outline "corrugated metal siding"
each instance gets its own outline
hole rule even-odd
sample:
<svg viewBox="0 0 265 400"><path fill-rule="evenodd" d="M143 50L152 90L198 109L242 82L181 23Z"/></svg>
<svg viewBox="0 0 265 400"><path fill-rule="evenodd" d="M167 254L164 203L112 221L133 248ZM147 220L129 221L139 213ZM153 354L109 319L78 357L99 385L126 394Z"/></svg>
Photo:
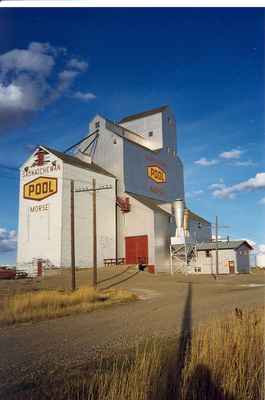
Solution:
<svg viewBox="0 0 265 400"><path fill-rule="evenodd" d="M249 250L248 246L244 245L242 245L237 249L236 254L237 272L240 273L249 273L250 269L250 261Z"/></svg>
<svg viewBox="0 0 265 400"><path fill-rule="evenodd" d="M169 250L170 242L170 238L172 235L174 230L173 223L172 226L169 222L169 216L156 210L154 217L155 217L155 250L156 270L160 272L170 272L170 254Z"/></svg>
<svg viewBox="0 0 265 400"><path fill-rule="evenodd" d="M145 196L163 202L172 202L178 198L183 199L184 197L184 189L182 165L179 159L169 155L162 149L159 154L151 153L147 150L142 149L141 151L133 144L127 141L124 141L124 167L125 191ZM153 165L158 165L167 173L167 179L166 183L157 183L148 177L147 172L147 167Z"/></svg>

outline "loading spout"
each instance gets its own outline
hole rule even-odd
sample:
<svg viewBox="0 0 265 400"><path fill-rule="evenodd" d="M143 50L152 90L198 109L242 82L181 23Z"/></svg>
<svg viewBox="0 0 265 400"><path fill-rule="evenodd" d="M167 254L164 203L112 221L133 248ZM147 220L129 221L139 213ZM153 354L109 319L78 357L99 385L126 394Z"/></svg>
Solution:
<svg viewBox="0 0 265 400"><path fill-rule="evenodd" d="M173 213L175 217L176 229L175 233L175 237L179 239L183 239L184 242L184 228L183 230L184 224L184 201L182 200L177 200L172 204L173 212Z"/></svg>

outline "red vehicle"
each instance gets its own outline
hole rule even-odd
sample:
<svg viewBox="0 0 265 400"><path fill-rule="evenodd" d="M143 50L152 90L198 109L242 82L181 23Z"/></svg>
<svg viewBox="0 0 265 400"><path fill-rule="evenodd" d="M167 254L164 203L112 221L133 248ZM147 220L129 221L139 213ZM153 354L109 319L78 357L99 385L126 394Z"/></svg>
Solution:
<svg viewBox="0 0 265 400"><path fill-rule="evenodd" d="M9 269L5 267L0 267L0 279L15 279L16 277L16 272L15 270Z"/></svg>

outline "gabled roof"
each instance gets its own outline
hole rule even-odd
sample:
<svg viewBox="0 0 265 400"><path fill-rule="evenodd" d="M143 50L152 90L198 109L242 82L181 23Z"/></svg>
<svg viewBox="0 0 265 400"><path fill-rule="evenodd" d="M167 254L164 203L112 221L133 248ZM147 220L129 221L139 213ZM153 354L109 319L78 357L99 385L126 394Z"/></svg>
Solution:
<svg viewBox="0 0 265 400"><path fill-rule="evenodd" d="M119 123L123 123L128 122L133 120L142 118L155 114L160 113L166 110L169 107L166 105L158 108L156 108L139 113L127 116L120 120Z"/></svg>
<svg viewBox="0 0 265 400"><path fill-rule="evenodd" d="M157 211L167 215L169 216L172 215L165 210L159 207L157 203L153 200L145 196L140 195L129 192L127 192L130 196L134 198L138 201L155 211Z"/></svg>
<svg viewBox="0 0 265 400"><path fill-rule="evenodd" d="M81 168L93 171L94 172L107 176L114 178L116 178L115 176L96 164L92 162L90 164L84 161L83 161L76 157L68 154L63 153L54 149L44 146L40 146L41 148L45 149L51 153L53 154L64 162L71 165Z"/></svg>
<svg viewBox="0 0 265 400"><path fill-rule="evenodd" d="M218 248L219 250L232 249L236 250L237 249L242 245L245 244L249 247L250 250L253 250L253 248L247 241L243 240L240 240L236 241L219 241L218 244ZM215 250L216 248L216 243L214 242L200 242L202 243L197 243L197 251L208 250Z"/></svg>

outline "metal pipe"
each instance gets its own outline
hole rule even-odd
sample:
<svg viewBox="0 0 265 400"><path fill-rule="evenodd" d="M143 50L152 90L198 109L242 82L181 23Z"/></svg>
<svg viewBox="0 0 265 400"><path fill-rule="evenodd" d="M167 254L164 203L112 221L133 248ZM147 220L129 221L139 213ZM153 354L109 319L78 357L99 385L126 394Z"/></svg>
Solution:
<svg viewBox="0 0 265 400"><path fill-rule="evenodd" d="M176 225L176 235L174 235L178 237L181 236L181 230L183 229L184 215L184 204L183 200L176 200L174 203L174 209Z"/></svg>
<svg viewBox="0 0 265 400"><path fill-rule="evenodd" d="M98 133L98 129L97 129L93 132L88 136L87 136L76 143L65 150L64 149L64 153L66 153L71 150L75 147L77 146L88 139L89 138L95 134Z"/></svg>
<svg viewBox="0 0 265 400"><path fill-rule="evenodd" d="M189 232L189 219L190 215L189 214L189 210L185 208L184 211L184 216L183 225L185 236L188 236Z"/></svg>

